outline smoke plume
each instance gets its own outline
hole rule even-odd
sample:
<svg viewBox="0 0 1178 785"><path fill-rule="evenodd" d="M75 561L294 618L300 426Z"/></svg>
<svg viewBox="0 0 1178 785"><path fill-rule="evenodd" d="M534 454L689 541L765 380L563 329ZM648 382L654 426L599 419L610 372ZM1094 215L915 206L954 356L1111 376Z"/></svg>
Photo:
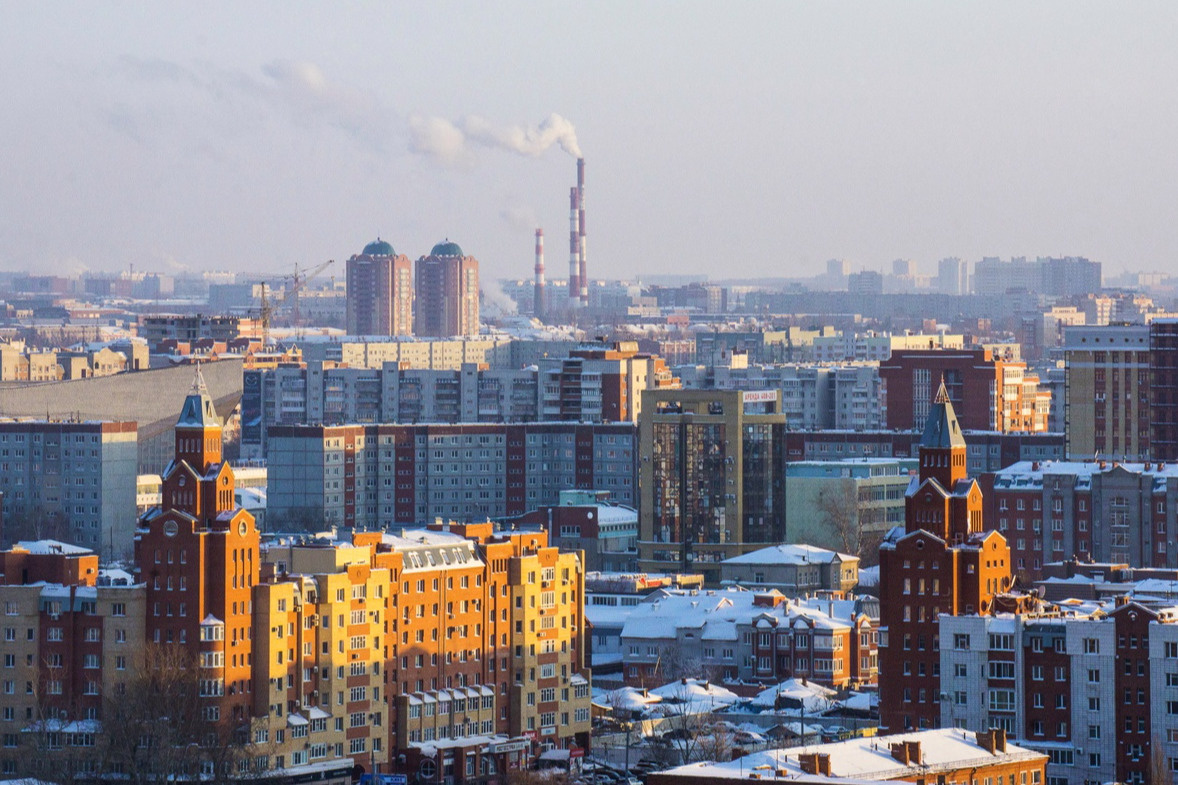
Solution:
<svg viewBox="0 0 1178 785"><path fill-rule="evenodd" d="M410 149L448 164L467 164L471 162L475 146L512 152L531 157L537 157L555 145L574 157L582 157L573 124L555 112L538 125L525 127L517 125L499 126L480 116L469 115L453 123L443 118L414 116L409 119Z"/></svg>
<svg viewBox="0 0 1178 785"><path fill-rule="evenodd" d="M503 289L499 281L494 279L486 278L480 280L481 306L489 317L496 318L518 314L518 304Z"/></svg>

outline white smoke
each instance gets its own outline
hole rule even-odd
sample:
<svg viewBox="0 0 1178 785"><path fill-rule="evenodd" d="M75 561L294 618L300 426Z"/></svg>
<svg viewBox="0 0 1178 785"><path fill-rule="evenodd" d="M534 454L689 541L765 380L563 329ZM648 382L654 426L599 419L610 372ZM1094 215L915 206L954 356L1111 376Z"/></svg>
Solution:
<svg viewBox="0 0 1178 785"><path fill-rule="evenodd" d="M411 137L410 148L413 152L422 154L449 165L468 165L472 163L473 155L466 145L466 138L462 131L447 120L437 117L424 117L414 116L409 119L409 128Z"/></svg>
<svg viewBox="0 0 1178 785"><path fill-rule="evenodd" d="M491 278L485 278L480 281L481 297L481 306L487 317L496 318L518 314L518 304L503 290L499 281Z"/></svg>
<svg viewBox="0 0 1178 785"><path fill-rule="evenodd" d="M454 122L436 116L428 117L414 116L409 119L410 147L412 151L426 155L447 164L468 164L473 160L473 146L509 151L536 158L555 145L574 157L582 157L573 124L555 112L538 125L525 127L517 125L498 126L481 116L469 115Z"/></svg>
<svg viewBox="0 0 1178 785"><path fill-rule="evenodd" d="M527 206L518 205L505 207L500 213L500 217L513 228L520 230L528 230L536 228L539 224L537 215L535 210Z"/></svg>

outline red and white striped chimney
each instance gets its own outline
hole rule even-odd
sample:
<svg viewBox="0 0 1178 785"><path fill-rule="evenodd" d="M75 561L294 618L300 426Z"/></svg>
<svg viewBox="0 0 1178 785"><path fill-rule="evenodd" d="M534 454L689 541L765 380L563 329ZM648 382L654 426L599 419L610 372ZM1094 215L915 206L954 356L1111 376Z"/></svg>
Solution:
<svg viewBox="0 0 1178 785"><path fill-rule="evenodd" d="M585 207L584 178L585 161L583 157L577 159L577 186L579 249L578 253L579 259L579 271L578 275L579 289L578 294L582 307L588 306L588 286L587 263Z"/></svg>
<svg viewBox="0 0 1178 785"><path fill-rule="evenodd" d="M568 295L570 306L575 308L579 303L579 294L580 290L579 275L580 247L578 189L574 186L570 191L570 249Z"/></svg>
<svg viewBox="0 0 1178 785"><path fill-rule="evenodd" d="M533 315L538 318L542 318L545 312L546 296L546 287L543 248L543 229L538 227L535 231L535 251Z"/></svg>

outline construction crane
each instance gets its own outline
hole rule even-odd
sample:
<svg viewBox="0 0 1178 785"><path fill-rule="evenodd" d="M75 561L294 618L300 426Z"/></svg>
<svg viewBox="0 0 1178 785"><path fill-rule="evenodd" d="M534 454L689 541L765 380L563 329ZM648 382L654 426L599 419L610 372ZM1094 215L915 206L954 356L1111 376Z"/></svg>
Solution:
<svg viewBox="0 0 1178 785"><path fill-rule="evenodd" d="M292 303L292 322L297 325L301 322L301 318L298 307L298 292L331 265L334 264L334 260L327 260L309 271L300 271L297 263L293 274L282 276L281 280L291 282L275 297L271 298L267 296L267 285L264 281L261 285L261 291L259 313L262 324L263 347L268 347L271 343L269 331L274 311L290 299Z"/></svg>

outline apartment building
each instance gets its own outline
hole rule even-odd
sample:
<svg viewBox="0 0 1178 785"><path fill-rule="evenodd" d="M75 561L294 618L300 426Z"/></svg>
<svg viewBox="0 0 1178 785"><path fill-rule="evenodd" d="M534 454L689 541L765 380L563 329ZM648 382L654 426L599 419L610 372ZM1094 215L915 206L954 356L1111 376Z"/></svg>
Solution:
<svg viewBox="0 0 1178 785"><path fill-rule="evenodd" d="M3 608L3 666L0 670L0 774L12 778L24 772L22 756L27 755L26 732L30 726L67 714L79 732L68 734L66 746L94 744L93 725L101 716L104 695L115 695L125 688L129 675L142 664L146 607L145 587L124 571L99 569L97 554L88 549L51 540L20 542L0 555L0 604ZM98 773L96 760L82 761L79 774Z"/></svg>
<svg viewBox="0 0 1178 785"><path fill-rule="evenodd" d="M916 458L923 433L919 430L871 430L859 432L844 430L791 430L785 435L788 461L828 461L852 458ZM1035 461L1064 460L1064 435L1062 431L1051 433L1007 433L962 429L967 443L966 466L969 476L979 476L986 472L995 472L1020 460Z"/></svg>
<svg viewBox="0 0 1178 785"><path fill-rule="evenodd" d="M1143 460L1150 455L1150 374L1151 354L1150 327L1146 325L1072 326L1066 329L1063 346L1065 365L1065 455L1070 460L1090 459L1102 455L1127 460Z"/></svg>
<svg viewBox="0 0 1178 785"><path fill-rule="evenodd" d="M381 369L389 361L409 368L442 370L457 370L465 363L487 364L497 367L519 367L510 353L515 341L507 336L481 336L438 339L412 339L407 337L368 340L349 337L338 340L307 340L301 344L303 358L308 361L334 362L353 368Z"/></svg>
<svg viewBox="0 0 1178 785"><path fill-rule="evenodd" d="M878 365L873 363L833 365L802 364L784 365L748 365L746 353L728 356L724 361L708 365L674 366L673 371L685 389L726 389L749 390L780 389L782 409L790 429L842 429L857 431L880 429L883 424L883 404Z"/></svg>
<svg viewBox="0 0 1178 785"><path fill-rule="evenodd" d="M803 677L836 689L877 683L877 627L862 600L819 597L790 599L775 590L757 591L730 589L705 591L661 590L646 597L628 612L620 637L624 680L631 686L651 686L703 672L716 680L740 680L765 683Z"/></svg>
<svg viewBox="0 0 1178 785"><path fill-rule="evenodd" d="M1178 466L1161 462L1130 463L1101 460L1085 462L1022 461L978 479L985 490L987 526L1004 534L1011 546L1014 572L1031 579L1039 579L1044 563L1075 559L1122 563L1134 567L1178 568L1178 549L1173 542L1178 535Z"/></svg>
<svg viewBox="0 0 1178 785"><path fill-rule="evenodd" d="M3 501L3 542L51 537L93 549L108 558L129 555L134 532L138 428L136 422L80 422L33 420L0 420L0 495Z"/></svg>
<svg viewBox="0 0 1178 785"><path fill-rule="evenodd" d="M641 501L639 505L639 570L658 572L677 562L683 572L702 572L711 586L719 582L721 560L785 539L785 510L783 489L785 424L777 391L748 391L658 390L644 392L643 411L639 423Z"/></svg>
<svg viewBox="0 0 1178 785"><path fill-rule="evenodd" d="M643 390L678 387L678 382L659 357L638 353L637 344L623 342L610 349L579 349L562 359L542 359L537 367L492 369L483 364L463 363L456 369L418 369L387 360L380 368L346 367L332 361L285 362L274 367L243 370L242 412L242 457L265 458L270 428L281 425L330 425L376 423L457 423L562 421L587 423L636 422Z"/></svg>
<svg viewBox="0 0 1178 785"><path fill-rule="evenodd" d="M1039 376L1027 372L1026 363L1001 359L987 348L964 350L897 350L880 363L880 374L886 398L886 427L896 429L916 429L926 421L938 382L943 384L952 402L963 411L961 425L967 429L1034 433L1047 432L1051 403L1050 391L1039 387Z"/></svg>
<svg viewBox="0 0 1178 785"><path fill-rule="evenodd" d="M539 361L539 419L555 421L598 422L637 422L642 407L642 390L679 388L679 382L660 357L639 352L637 342L619 342L609 349L579 349L571 351L565 359L547 358Z"/></svg>
<svg viewBox="0 0 1178 785"><path fill-rule="evenodd" d="M414 295L411 262L407 256L397 254L390 243L379 238L365 246L361 253L350 257L346 264L346 327L349 335L412 335Z"/></svg>
<svg viewBox="0 0 1178 785"><path fill-rule="evenodd" d="M905 494L916 471L916 459L851 458L835 461L791 461L785 465L784 491L786 498L786 538L788 542L809 544L827 548L858 551L860 547L872 550L892 526L903 525L905 513Z"/></svg>
<svg viewBox="0 0 1178 785"><path fill-rule="evenodd" d="M343 367L331 362L312 361L305 363L286 363L272 369L247 369L243 371L243 422L241 452L243 458L265 458L272 428L284 425L331 425L377 423L431 423L534 422L539 419L538 376L534 370L492 370L483 365L465 363L457 370L410 369L389 361L380 369Z"/></svg>
<svg viewBox="0 0 1178 785"><path fill-rule="evenodd" d="M271 431L268 467L268 520L274 529L307 520L359 529L409 524L439 517L465 521L521 515L538 506L556 504L562 489L607 490L618 503L632 506L636 503L637 437L635 426L622 424L527 423L523 424L281 426Z"/></svg>
<svg viewBox="0 0 1178 785"><path fill-rule="evenodd" d="M590 572L606 571L622 572L635 570L637 560L638 514L636 508L611 502L609 492L569 490L559 492L559 504L538 507L515 520L519 526L535 526L547 532L550 542L561 549L583 552L585 569Z"/></svg>
<svg viewBox="0 0 1178 785"><path fill-rule="evenodd" d="M837 334L818 336L813 339L810 359L817 362L832 363L859 361L886 362L894 353L919 350L962 350L964 346L964 336L960 334L893 334L887 333L842 331Z"/></svg>
<svg viewBox="0 0 1178 785"><path fill-rule="evenodd" d="M1085 611L1052 610L1048 612L998 617L944 616L940 625L941 707L943 725L966 729L999 728L1024 746L1048 754L1047 783L1110 782L1145 783L1151 777L1150 760L1158 743L1168 771L1178 766L1178 613L1177 608L1123 599Z"/></svg>
<svg viewBox="0 0 1178 785"><path fill-rule="evenodd" d="M414 266L416 305L414 311L414 334L420 336L439 336L477 335L480 327L479 312L479 262L472 256L464 256L461 246L446 240L435 245L428 256L418 258Z"/></svg>

